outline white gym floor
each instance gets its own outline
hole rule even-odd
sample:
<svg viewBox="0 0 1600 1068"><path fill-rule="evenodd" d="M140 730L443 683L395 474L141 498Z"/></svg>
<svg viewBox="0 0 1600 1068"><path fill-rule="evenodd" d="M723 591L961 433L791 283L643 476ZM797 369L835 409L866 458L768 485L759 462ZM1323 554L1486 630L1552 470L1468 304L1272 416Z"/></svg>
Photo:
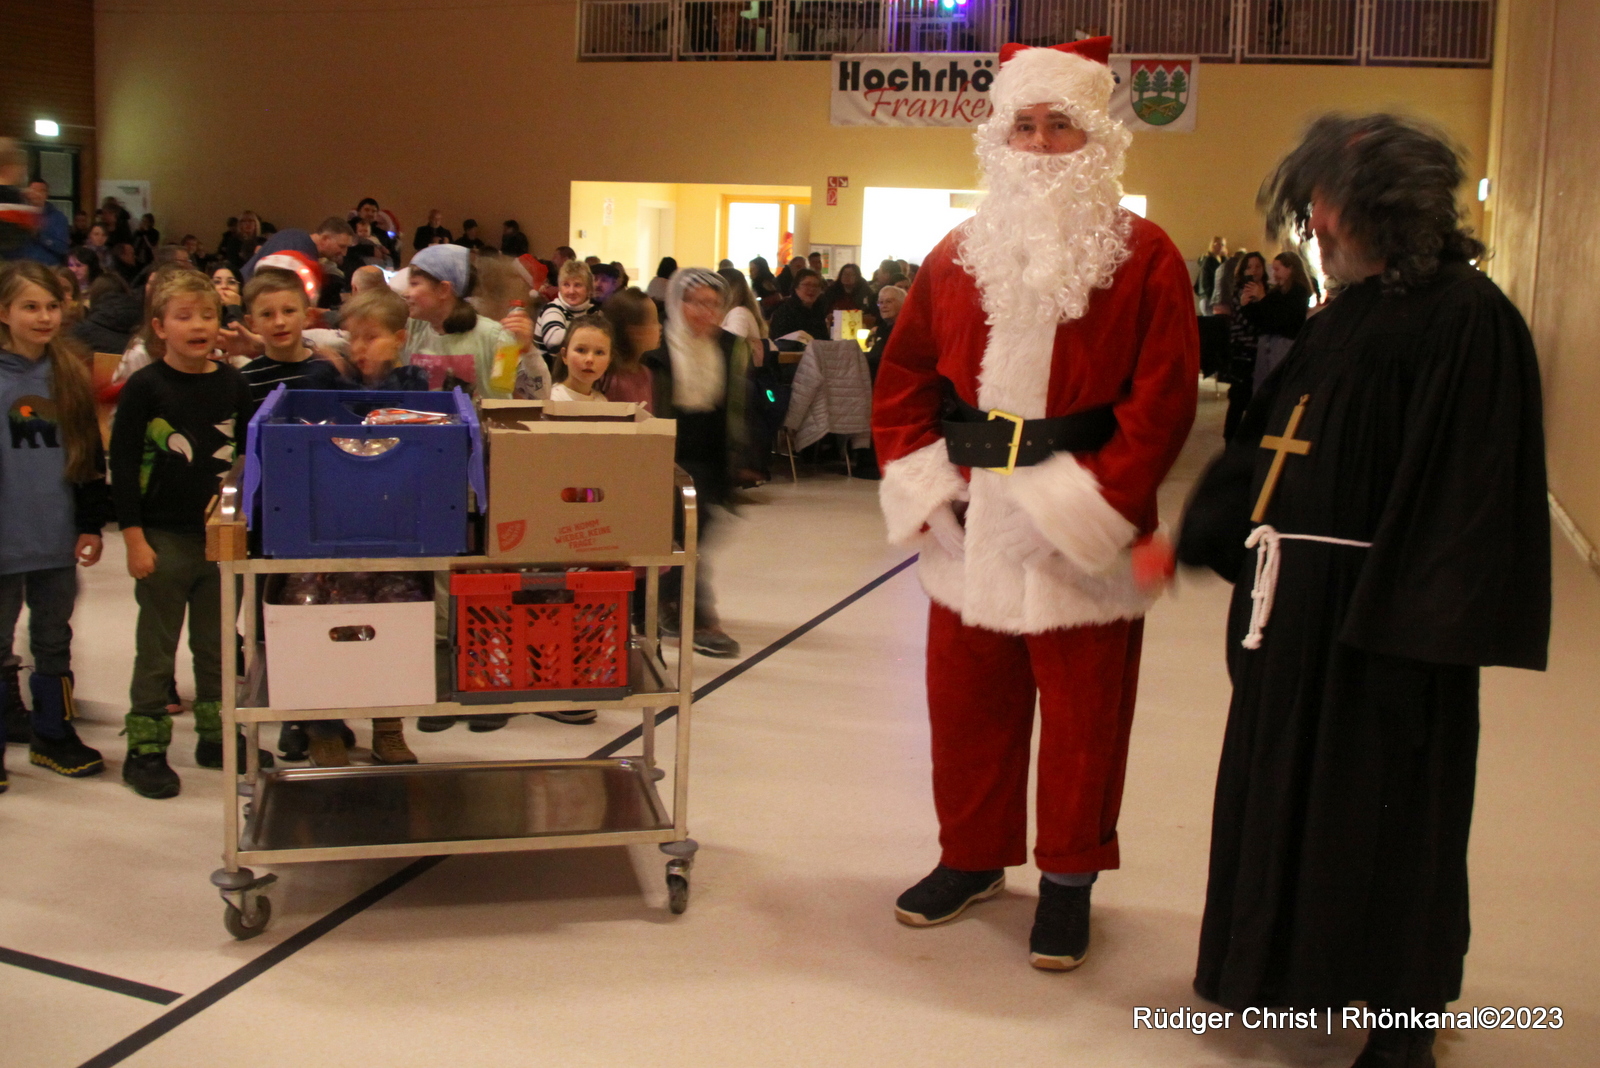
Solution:
<svg viewBox="0 0 1600 1068"><path fill-rule="evenodd" d="M1363 1037L1232 1029L1204 1034L1132 1029L1135 1006L1208 1008L1190 990L1205 879L1211 793L1229 693L1222 655L1225 584L1190 575L1150 615L1121 830L1124 867L1097 884L1091 957L1077 973L1041 974L1026 964L1037 871L1012 870L1007 893L948 927L914 931L893 921L892 899L937 861L921 676L926 599L907 570L707 697L695 711L689 827L701 845L685 915L666 912L662 857L653 847L450 857L335 925L323 919L409 864L405 861L282 865L268 932L241 944L223 931L223 905L208 880L221 852L220 773L195 768L190 718L178 719L172 754L184 791L173 801L142 800L119 782L135 608L118 537L110 536L103 564L86 573L75 622L82 734L108 757L103 778L70 782L27 764L23 747L8 750L12 786L0 812L0 1065L36 1068L123 1064L153 1068L270 1064L512 1068L535 1066L1093 1066L1349 1065ZM1486 671L1472 873L1474 935L1460 1007L1561 1006L1563 1029L1445 1034L1437 1047L1444 1068L1592 1065L1600 1030L1592 961L1600 957L1600 777L1596 777L1600 580L1557 535L1555 629L1549 673ZM873 484L819 470L754 491L713 558L725 626L751 656L892 568L906 554L884 547ZM493 735L407 733L426 760L588 755L638 722L612 711L580 728L523 716ZM1195 436L1163 494L1169 522L1219 438L1222 405L1206 386ZM699 683L735 665L701 658ZM60 978L46 961L101 974Z"/></svg>

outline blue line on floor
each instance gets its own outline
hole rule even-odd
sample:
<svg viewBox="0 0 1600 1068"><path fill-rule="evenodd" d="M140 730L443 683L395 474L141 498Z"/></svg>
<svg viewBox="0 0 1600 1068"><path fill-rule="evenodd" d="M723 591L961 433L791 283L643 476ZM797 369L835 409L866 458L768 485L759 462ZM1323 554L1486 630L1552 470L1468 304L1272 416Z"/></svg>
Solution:
<svg viewBox="0 0 1600 1068"><path fill-rule="evenodd" d="M184 995L165 989L0 946L0 962L20 968L162 1005L170 1005Z"/></svg>
<svg viewBox="0 0 1600 1068"><path fill-rule="evenodd" d="M446 856L421 857L361 894L301 930L95 1056L82 1063L78 1068L112 1068L346 922L441 863ZM694 691L698 701L781 650L910 567L918 558L913 555L798 627ZM592 754L590 760L609 756L640 737L643 729L637 726ZM657 714L658 725L677 713L676 705Z"/></svg>

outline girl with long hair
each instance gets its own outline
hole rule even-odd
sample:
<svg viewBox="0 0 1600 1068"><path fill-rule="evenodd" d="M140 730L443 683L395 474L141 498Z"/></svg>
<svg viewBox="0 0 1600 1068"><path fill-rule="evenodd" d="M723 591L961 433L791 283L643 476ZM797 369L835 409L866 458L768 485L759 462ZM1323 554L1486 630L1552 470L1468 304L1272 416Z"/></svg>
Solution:
<svg viewBox="0 0 1600 1068"><path fill-rule="evenodd" d="M601 308L600 313L612 324L614 341L610 366L600 385L601 391L611 401L640 403L653 414L653 378L650 369L642 363L642 357L660 348L662 337L660 320L655 302L636 286L617 291Z"/></svg>
<svg viewBox="0 0 1600 1068"><path fill-rule="evenodd" d="M62 336L62 314L66 296L60 279L43 264L19 260L0 270L0 405L6 412L11 448L0 448L0 706L0 793L8 786L3 760L6 736L30 740L29 762L69 777L82 778L104 771L101 754L80 741L71 721L75 716L71 668L71 620L77 591L76 567L96 564L103 550L100 531L107 516L107 495L100 433L90 379L82 357ZM29 680L33 703L31 714L22 697L19 659L13 653L14 630L24 602L30 609L29 639L35 667Z"/></svg>
<svg viewBox="0 0 1600 1068"><path fill-rule="evenodd" d="M1268 267L1266 279L1251 282L1245 286L1247 301L1240 306L1239 314L1257 334L1257 344L1251 382L1252 394L1287 355L1305 322L1312 289L1304 263L1296 252L1285 251L1278 254Z"/></svg>
<svg viewBox="0 0 1600 1068"><path fill-rule="evenodd" d="M749 285L764 316L770 316L771 312L783 301L784 295L780 290L778 281L766 259L759 256L749 262Z"/></svg>
<svg viewBox="0 0 1600 1068"><path fill-rule="evenodd" d="M829 285L822 298L822 303L825 311L867 310L872 302L872 294L869 284L862 278L859 266L849 262L841 267L834 281Z"/></svg>

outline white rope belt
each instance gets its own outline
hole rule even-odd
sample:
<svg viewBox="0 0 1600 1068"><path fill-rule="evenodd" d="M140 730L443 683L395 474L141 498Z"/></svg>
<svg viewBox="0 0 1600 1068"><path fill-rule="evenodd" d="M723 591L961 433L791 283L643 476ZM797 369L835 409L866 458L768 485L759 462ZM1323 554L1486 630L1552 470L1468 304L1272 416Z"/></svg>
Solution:
<svg viewBox="0 0 1600 1068"><path fill-rule="evenodd" d="M1371 548L1371 542L1310 535L1282 534L1268 524L1254 527L1245 544L1246 548L1256 550L1255 576L1251 596L1253 601L1249 632L1242 642L1244 648L1254 650L1261 647L1265 628L1271 616L1280 567L1280 543L1285 540L1305 541L1362 548Z"/></svg>

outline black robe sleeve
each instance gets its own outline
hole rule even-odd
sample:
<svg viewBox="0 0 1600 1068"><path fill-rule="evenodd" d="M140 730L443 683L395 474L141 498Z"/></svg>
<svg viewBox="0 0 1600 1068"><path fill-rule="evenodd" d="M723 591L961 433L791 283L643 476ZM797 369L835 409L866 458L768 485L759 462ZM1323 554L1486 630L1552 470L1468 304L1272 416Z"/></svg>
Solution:
<svg viewBox="0 0 1600 1068"><path fill-rule="evenodd" d="M1550 542L1539 371L1531 337L1518 311L1490 281L1475 274L1443 295L1431 346L1420 355L1409 399L1395 478L1342 627L1340 641L1365 651L1443 664L1519 667L1540 670L1545 667L1550 619Z"/></svg>
<svg viewBox="0 0 1600 1068"><path fill-rule="evenodd" d="M1250 532L1250 494L1255 465L1254 448L1235 444L1216 457L1200 477L1186 505L1180 522L1176 553L1178 561L1188 566L1209 568L1229 582L1234 582L1239 575L1247 552L1245 542Z"/></svg>

